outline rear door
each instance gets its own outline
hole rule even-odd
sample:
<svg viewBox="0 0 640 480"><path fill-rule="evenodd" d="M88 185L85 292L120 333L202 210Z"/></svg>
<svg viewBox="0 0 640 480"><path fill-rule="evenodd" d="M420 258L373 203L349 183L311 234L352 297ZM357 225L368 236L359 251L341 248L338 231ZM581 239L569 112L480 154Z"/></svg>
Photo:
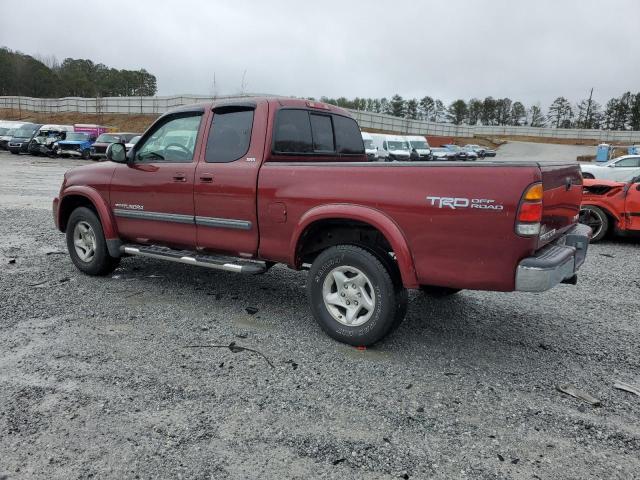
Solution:
<svg viewBox="0 0 640 480"><path fill-rule="evenodd" d="M569 228L577 222L582 196L582 178L578 164L571 165L563 164L564 165L541 164L542 180L544 189L542 222L539 247L557 238Z"/></svg>
<svg viewBox="0 0 640 480"><path fill-rule="evenodd" d="M255 103L243 103L215 106L205 132L206 144L204 154L196 169L194 188L195 218L198 248L228 253L248 257L254 256L257 252L259 235L256 210L258 174L265 149L265 133L267 128L268 102L263 101Z"/></svg>
<svg viewBox="0 0 640 480"><path fill-rule="evenodd" d="M203 112L183 112L164 117L155 124L136 146L133 154L133 161L127 164L118 164L113 174L110 192L110 201L120 236L128 241L147 244L157 244L180 247L194 248L196 243L193 194L196 160L198 153L198 133L201 127Z"/></svg>

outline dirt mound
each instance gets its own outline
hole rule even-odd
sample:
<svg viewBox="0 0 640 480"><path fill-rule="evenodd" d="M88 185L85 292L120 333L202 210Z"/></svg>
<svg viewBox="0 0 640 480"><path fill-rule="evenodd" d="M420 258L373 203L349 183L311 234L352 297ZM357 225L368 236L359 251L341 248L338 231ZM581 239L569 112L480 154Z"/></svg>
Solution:
<svg viewBox="0 0 640 480"><path fill-rule="evenodd" d="M27 121L35 123L72 125L79 123L99 124L116 128L118 131L135 132L144 132L159 115L139 115L117 114L90 114L73 112L57 113L31 112L23 110L0 109L0 119L7 120L16 120Z"/></svg>

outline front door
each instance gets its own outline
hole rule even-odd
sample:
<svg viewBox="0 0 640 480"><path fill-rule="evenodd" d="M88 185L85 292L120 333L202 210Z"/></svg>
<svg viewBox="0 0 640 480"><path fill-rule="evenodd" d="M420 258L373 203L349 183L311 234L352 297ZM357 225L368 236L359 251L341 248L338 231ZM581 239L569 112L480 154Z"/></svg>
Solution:
<svg viewBox="0 0 640 480"><path fill-rule="evenodd" d="M257 200L258 175L265 146L265 133L267 124L268 102L259 102L255 104L249 103L215 107L205 134L207 140L204 152L196 170L194 185L195 217L198 248L247 257L255 256L258 247Z"/></svg>
<svg viewBox="0 0 640 480"><path fill-rule="evenodd" d="M155 244L194 249L196 242L194 215L193 188L197 154L197 140L203 114L199 112L183 112L161 118L144 136L136 145L132 154L133 160L126 164L118 164L113 175L110 192L110 202L121 238L131 242L147 244Z"/></svg>

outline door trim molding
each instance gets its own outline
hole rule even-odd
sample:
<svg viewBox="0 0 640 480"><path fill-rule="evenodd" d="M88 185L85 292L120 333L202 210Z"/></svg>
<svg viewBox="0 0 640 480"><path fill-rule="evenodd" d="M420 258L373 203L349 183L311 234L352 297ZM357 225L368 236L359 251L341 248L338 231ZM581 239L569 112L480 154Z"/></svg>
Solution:
<svg viewBox="0 0 640 480"><path fill-rule="evenodd" d="M195 221L196 225L219 228L225 228L243 230L251 230L252 226L252 222L243 220L234 219L218 218L210 217L196 216Z"/></svg>
<svg viewBox="0 0 640 480"><path fill-rule="evenodd" d="M121 209L113 209L114 215L118 217L137 219L162 221L187 224L194 224L194 217L190 215L176 214L135 210Z"/></svg>
<svg viewBox="0 0 640 480"><path fill-rule="evenodd" d="M201 226L220 228L224 228L240 230L251 230L252 226L252 221L233 219L209 217L167 213L124 209L116 208L112 210L116 217L125 218L169 222L187 224L195 224Z"/></svg>

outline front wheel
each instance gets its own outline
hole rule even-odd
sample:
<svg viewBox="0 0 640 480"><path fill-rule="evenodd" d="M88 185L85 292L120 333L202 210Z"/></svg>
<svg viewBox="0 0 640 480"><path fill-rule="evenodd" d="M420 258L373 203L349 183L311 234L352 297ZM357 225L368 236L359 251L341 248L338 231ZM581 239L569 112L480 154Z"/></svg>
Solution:
<svg viewBox="0 0 640 480"><path fill-rule="evenodd" d="M120 259L109 256L108 250L102 227L99 219L93 211L85 207L79 207L72 212L67 223L66 234L67 247L72 261L77 268L86 274L100 276L109 274L118 266Z"/></svg>
<svg viewBox="0 0 640 480"><path fill-rule="evenodd" d="M606 214L601 208L591 205L582 205L579 216L579 222L590 227L592 231L591 243L598 242L604 238L609 228L609 219Z"/></svg>
<svg viewBox="0 0 640 480"><path fill-rule="evenodd" d="M339 245L325 250L316 258L311 267L307 282L307 292L312 312L320 327L331 337L341 342L356 346L365 346L373 344L382 339L398 325L405 316L407 298L406 291L400 283L393 280L394 271L384 265L376 255L362 248L351 245Z"/></svg>
<svg viewBox="0 0 640 480"><path fill-rule="evenodd" d="M82 151L81 156L82 159L87 160L90 158L90 151L87 149L86 149Z"/></svg>
<svg viewBox="0 0 640 480"><path fill-rule="evenodd" d="M593 179L595 178L593 174L589 173L582 173L583 180L584 179Z"/></svg>

